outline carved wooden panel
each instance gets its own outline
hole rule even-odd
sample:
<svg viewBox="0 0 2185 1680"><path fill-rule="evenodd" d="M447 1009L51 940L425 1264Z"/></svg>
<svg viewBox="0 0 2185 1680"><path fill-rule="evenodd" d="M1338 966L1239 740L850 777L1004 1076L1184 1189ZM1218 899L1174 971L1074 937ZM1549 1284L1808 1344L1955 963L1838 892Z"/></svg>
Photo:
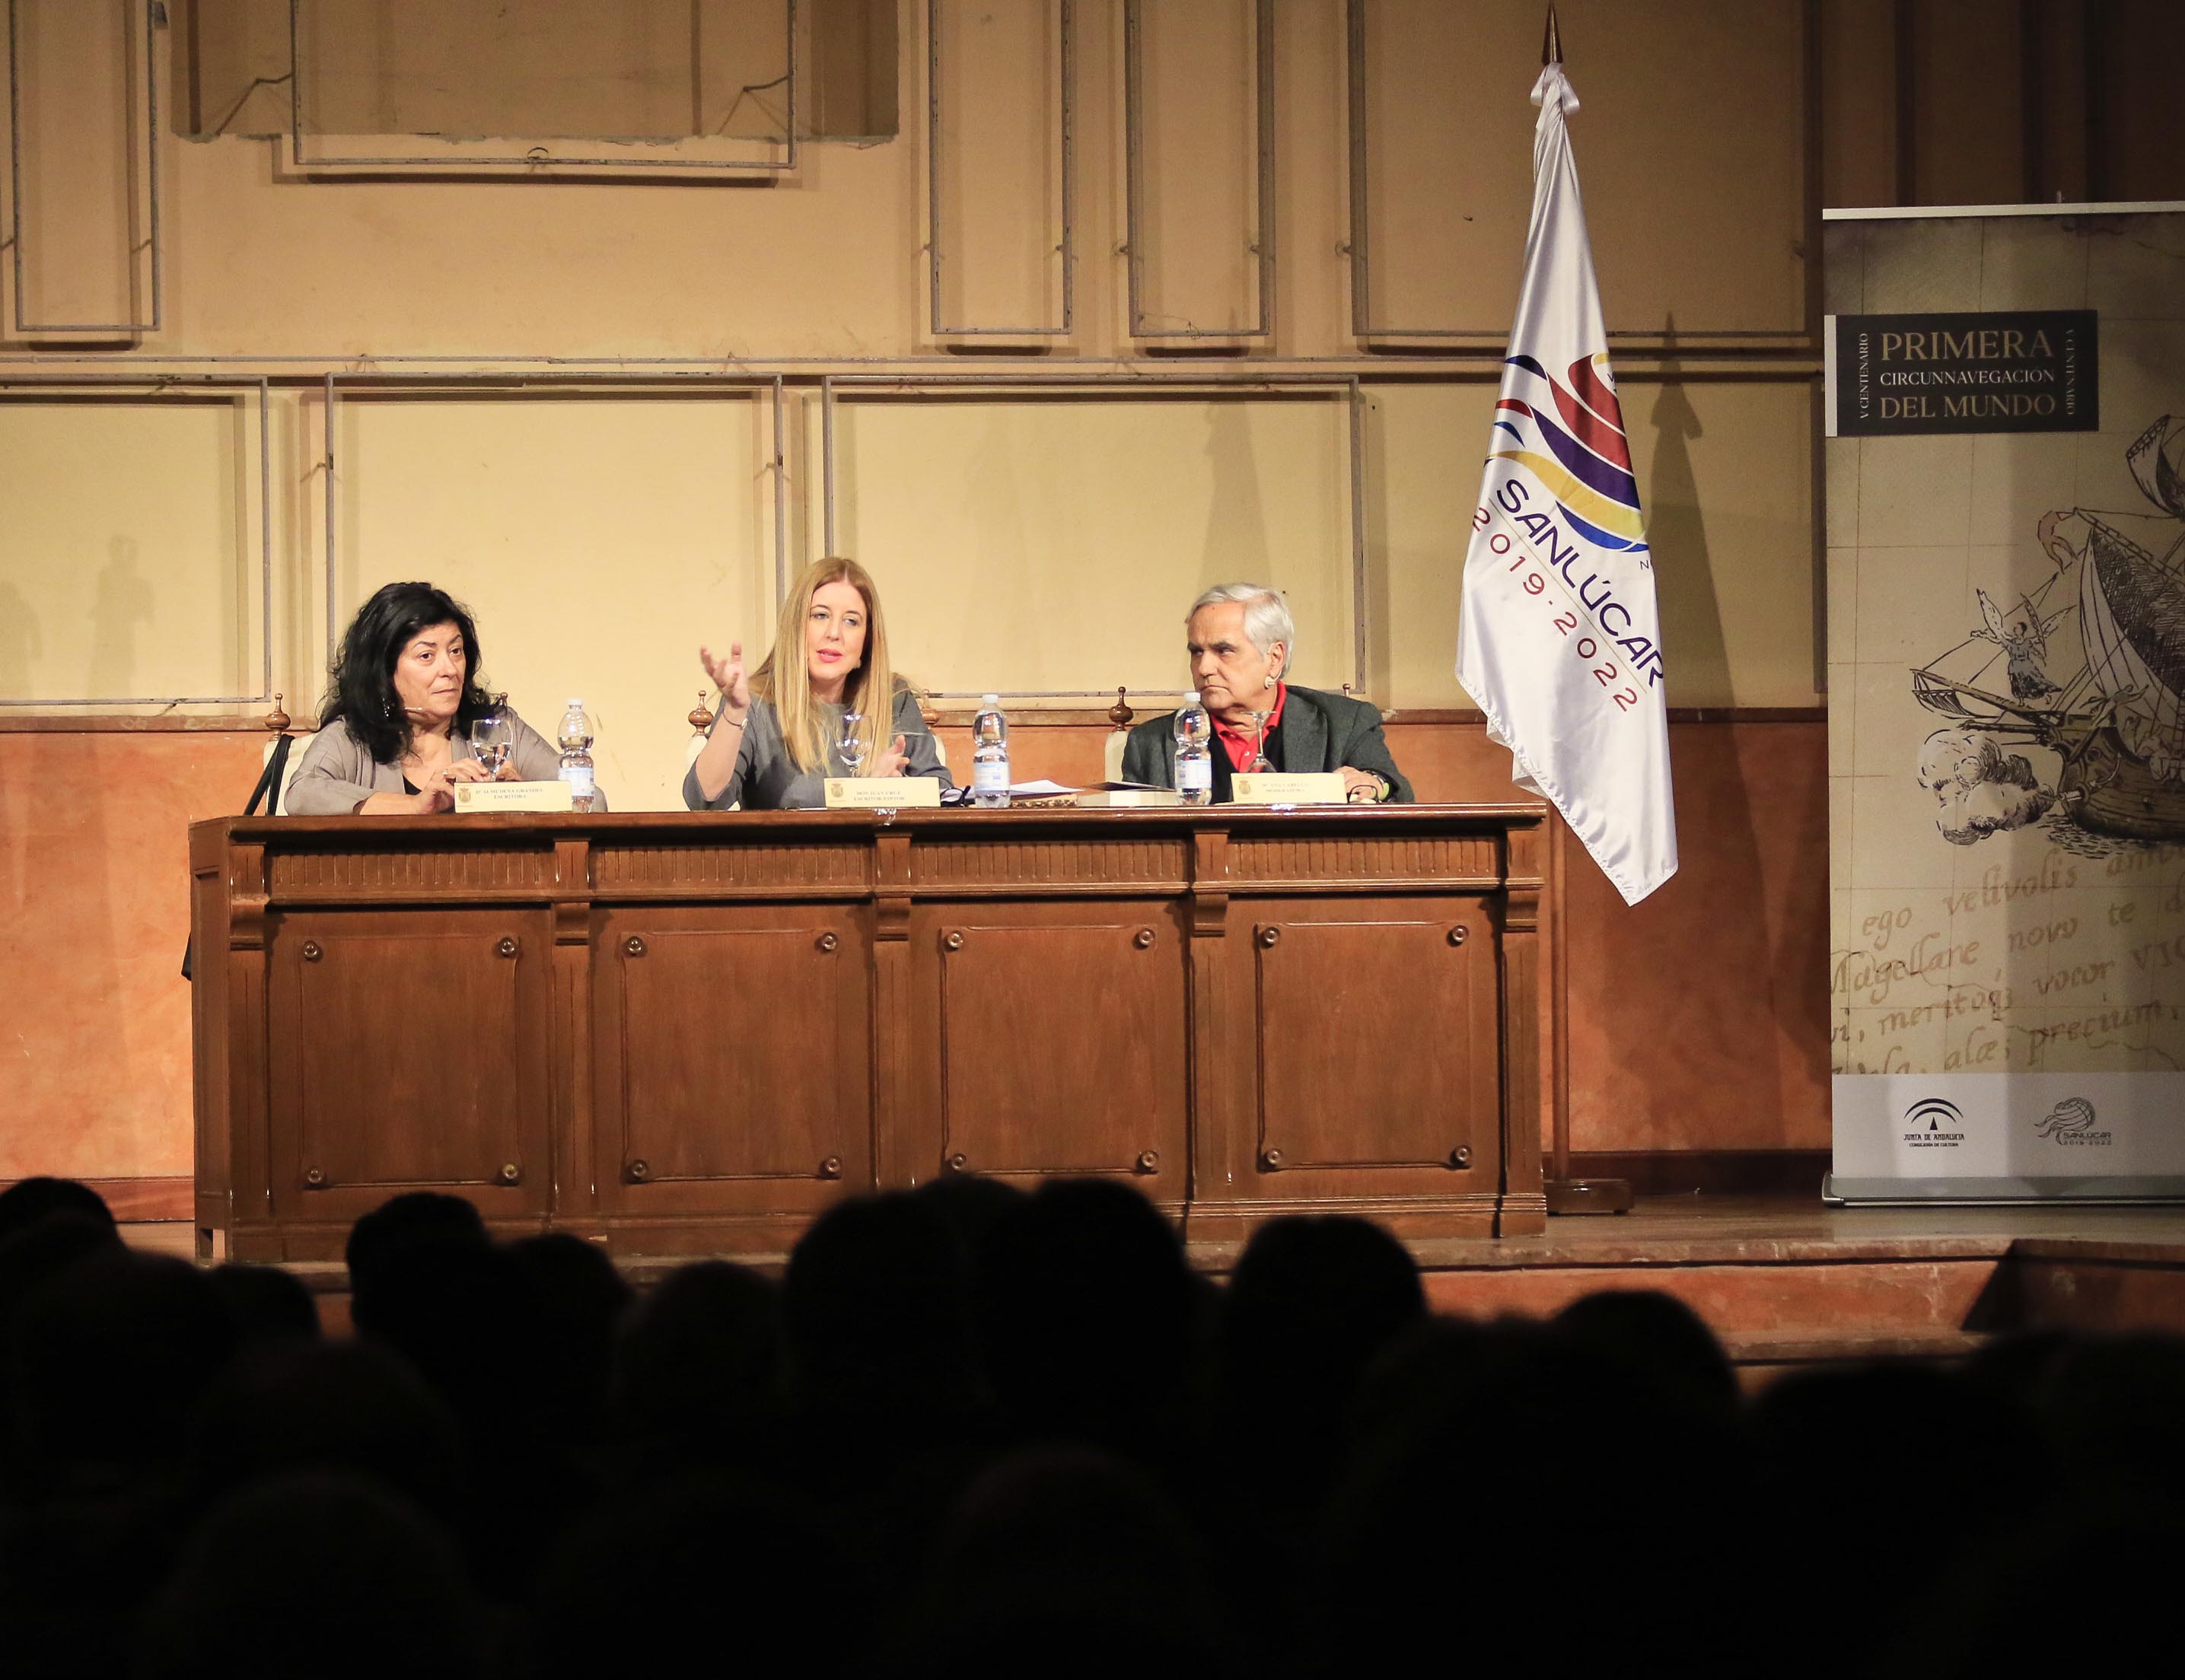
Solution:
<svg viewBox="0 0 2185 1680"><path fill-rule="evenodd" d="M1181 890L1188 874L1188 843L1182 839L1143 837L1099 839L1040 834L1019 839L985 837L930 840L921 837L913 851L913 879L919 890L997 888L1019 893L1043 888L1121 888L1172 891Z"/></svg>
<svg viewBox="0 0 2185 1680"><path fill-rule="evenodd" d="M1355 913L1317 907L1295 917L1284 907L1260 905L1252 914L1252 1025L1257 1057L1257 1159L1264 1176L1287 1185L1300 1169L1401 1168L1426 1169L1448 1182L1419 1188L1441 1192L1493 1186L1497 1163L1499 1062L1495 937L1484 906L1476 901L1361 901Z"/></svg>
<svg viewBox="0 0 2185 1680"><path fill-rule="evenodd" d="M594 877L598 891L616 896L752 890L793 891L862 890L870 880L870 846L862 840L751 844L729 827L709 843L604 844L594 849Z"/></svg>
<svg viewBox="0 0 2185 1680"><path fill-rule="evenodd" d="M913 950L936 980L941 1165L946 1169L1007 1174L1126 1173L1158 1197L1181 1198L1185 1181L1186 1089L1185 940L1172 909L1163 903L1042 905L925 908L913 916Z"/></svg>
<svg viewBox="0 0 2185 1680"><path fill-rule="evenodd" d="M269 1058L272 1091L270 1184L275 1211L300 1219L350 1219L400 1189L421 1186L470 1193L492 1213L545 1207L550 1180L548 1027L550 936L544 913L450 908L426 912L305 913L277 918L269 940Z"/></svg>
<svg viewBox="0 0 2185 1680"><path fill-rule="evenodd" d="M597 943L599 1185L610 1208L674 1203L677 1189L746 1180L757 1195L764 1180L802 1180L815 1187L869 1187L872 1175L869 1075L869 943L859 913L847 907L795 906L614 912L600 918Z"/></svg>
<svg viewBox="0 0 2185 1680"><path fill-rule="evenodd" d="M443 845L383 848L366 843L350 848L277 852L272 860L271 889L275 901L325 901L348 899L384 900L426 896L497 895L544 896L554 879L551 846L540 842L518 847Z"/></svg>
<svg viewBox="0 0 2185 1680"><path fill-rule="evenodd" d="M1232 883L1324 885L1345 882L1373 886L1398 884L1494 883L1500 873L1500 838L1492 834L1389 835L1321 834L1296 835L1237 835L1231 840L1228 874Z"/></svg>

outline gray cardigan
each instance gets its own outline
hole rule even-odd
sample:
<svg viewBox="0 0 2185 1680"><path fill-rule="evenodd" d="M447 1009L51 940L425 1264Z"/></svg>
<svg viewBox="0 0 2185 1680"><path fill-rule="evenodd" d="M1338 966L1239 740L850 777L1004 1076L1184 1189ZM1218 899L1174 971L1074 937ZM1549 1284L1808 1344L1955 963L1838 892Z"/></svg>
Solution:
<svg viewBox="0 0 2185 1680"><path fill-rule="evenodd" d="M377 793L403 794L405 776L399 763L372 761L360 740L341 722L318 731L305 745L282 804L288 814L306 816L353 814L366 800ZM554 780L559 776L559 750L508 707L504 711L515 739L510 761L522 780ZM465 734L451 734L451 761L476 757ZM595 811L607 809L604 792L595 790Z"/></svg>
<svg viewBox="0 0 2185 1680"><path fill-rule="evenodd" d="M739 804L746 809L809 809L824 807L824 780L847 774L834 745L843 709L840 704L819 703L830 742L827 771L801 771L788 753L777 708L769 700L754 699L746 722L741 745L729 780L718 796L708 801L697 779L695 763L686 773L682 790L688 809L724 811ZM907 756L904 774L932 776L946 790L954 785L934 736L924 719L915 695L905 687L897 689L889 736L904 736ZM712 728L723 727L718 715Z"/></svg>

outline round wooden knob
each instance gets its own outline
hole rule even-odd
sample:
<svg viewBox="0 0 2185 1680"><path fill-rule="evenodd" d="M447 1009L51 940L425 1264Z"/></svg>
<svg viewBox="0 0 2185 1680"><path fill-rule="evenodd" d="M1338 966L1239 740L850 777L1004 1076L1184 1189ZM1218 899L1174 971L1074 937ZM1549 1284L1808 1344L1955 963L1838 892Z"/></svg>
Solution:
<svg viewBox="0 0 2185 1680"><path fill-rule="evenodd" d="M696 734L704 735L715 721L716 712L708 706L707 692L701 689L699 692L696 706L685 717Z"/></svg>
<svg viewBox="0 0 2185 1680"><path fill-rule="evenodd" d="M1149 1149L1140 1153L1136 1158L1134 1164L1135 1170L1141 1175L1150 1175L1158 1172L1160 1158L1157 1151Z"/></svg>
<svg viewBox="0 0 2185 1680"><path fill-rule="evenodd" d="M497 942L496 953L504 959L513 959L518 953L518 941L513 937L505 936Z"/></svg>
<svg viewBox="0 0 2185 1680"><path fill-rule="evenodd" d="M323 950L316 941L306 940L300 949L304 961L314 963L320 961L323 956Z"/></svg>
<svg viewBox="0 0 2185 1680"><path fill-rule="evenodd" d="M503 1183L512 1186L517 1184L521 1178L521 1169L518 1164L511 1162L504 1164L500 1169L499 1177Z"/></svg>
<svg viewBox="0 0 2185 1680"><path fill-rule="evenodd" d="M287 732L293 721L283 707L284 694L277 691L272 709L262 720L264 727L270 731L277 734Z"/></svg>
<svg viewBox="0 0 2185 1680"><path fill-rule="evenodd" d="M952 930L944 935L942 942L945 949L953 952L961 950L964 944L964 935L959 930Z"/></svg>
<svg viewBox="0 0 2185 1680"><path fill-rule="evenodd" d="M1264 948L1271 948L1278 943L1281 936L1280 927L1268 926L1261 929L1258 935L1259 943Z"/></svg>
<svg viewBox="0 0 2185 1680"><path fill-rule="evenodd" d="M1452 1166L1461 1169L1469 1166L1472 1158L1472 1151L1469 1146L1460 1146L1453 1150L1450 1158Z"/></svg>
<svg viewBox="0 0 2185 1680"><path fill-rule="evenodd" d="M1468 936L1468 930L1466 927L1460 925L1450 929L1448 933L1448 943L1453 947L1461 947L1465 944Z"/></svg>
<svg viewBox="0 0 2185 1680"><path fill-rule="evenodd" d="M961 1173L968 1169L967 1156L959 1151L947 1157L944 1164L948 1171L954 1173Z"/></svg>
<svg viewBox="0 0 2185 1680"><path fill-rule="evenodd" d="M1261 1152L1260 1164L1265 1170L1272 1172L1281 1169L1283 1158L1280 1149L1271 1147Z"/></svg>
<svg viewBox="0 0 2185 1680"><path fill-rule="evenodd" d="M832 953L837 949L839 943L838 936L831 931L820 935L817 942L818 949L824 953Z"/></svg>
<svg viewBox="0 0 2185 1680"><path fill-rule="evenodd" d="M1140 929L1135 935L1133 942L1136 947L1141 951L1150 949L1157 940L1155 932L1151 929Z"/></svg>
<svg viewBox="0 0 2185 1680"><path fill-rule="evenodd" d="M637 957L645 956L647 949L645 942L642 938L633 935L625 940L623 948L629 957Z"/></svg>
<svg viewBox="0 0 2185 1680"><path fill-rule="evenodd" d="M315 1188L322 1186L326 1181L326 1175L322 1169L314 1166L306 1169L304 1174L304 1180L307 1186Z"/></svg>
<svg viewBox="0 0 2185 1680"><path fill-rule="evenodd" d="M825 1158L819 1164L819 1172L821 1178L830 1180L838 1180L842 1176L843 1166L841 1159L839 1156L831 1155Z"/></svg>
<svg viewBox="0 0 2185 1680"><path fill-rule="evenodd" d="M1118 685L1116 701L1107 714L1113 726L1118 729L1126 729L1134 719L1136 712L1127 704L1126 687Z"/></svg>
<svg viewBox="0 0 2185 1680"><path fill-rule="evenodd" d="M649 1162L641 1158L633 1158L626 1164L626 1175L631 1181L641 1183L646 1181L650 1175Z"/></svg>

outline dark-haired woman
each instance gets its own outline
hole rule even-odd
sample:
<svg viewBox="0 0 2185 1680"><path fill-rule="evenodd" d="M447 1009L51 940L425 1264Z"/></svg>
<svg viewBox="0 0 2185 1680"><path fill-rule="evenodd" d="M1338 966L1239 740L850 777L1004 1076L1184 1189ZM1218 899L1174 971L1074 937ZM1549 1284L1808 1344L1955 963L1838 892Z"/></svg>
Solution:
<svg viewBox="0 0 2185 1680"><path fill-rule="evenodd" d="M449 595L428 583L412 582L386 584L362 606L349 626L334 663L318 733L307 745L284 802L291 815L418 815L452 810L455 783L489 779L471 750L468 726L492 706L478 678L483 662L471 614ZM550 743L509 708L501 707L515 739L506 775L517 779L551 780L559 773L559 754ZM593 808L606 809L603 795Z"/></svg>

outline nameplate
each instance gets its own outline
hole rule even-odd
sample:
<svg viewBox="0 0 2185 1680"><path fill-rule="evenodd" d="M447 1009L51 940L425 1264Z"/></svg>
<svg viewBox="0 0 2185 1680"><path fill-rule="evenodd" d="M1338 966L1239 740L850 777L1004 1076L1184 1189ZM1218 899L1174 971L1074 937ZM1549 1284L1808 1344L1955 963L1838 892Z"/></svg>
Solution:
<svg viewBox="0 0 2185 1680"><path fill-rule="evenodd" d="M454 784L455 809L458 814L477 814L503 812L571 812L574 807L570 784L557 779L547 780Z"/></svg>
<svg viewBox="0 0 2185 1680"><path fill-rule="evenodd" d="M890 778L829 778L824 784L826 809L877 809L937 808L942 802L939 780L930 776L915 775Z"/></svg>
<svg viewBox="0 0 2185 1680"><path fill-rule="evenodd" d="M1232 776L1232 799L1234 803L1256 805L1295 805L1347 802L1345 779L1338 773L1240 773Z"/></svg>

